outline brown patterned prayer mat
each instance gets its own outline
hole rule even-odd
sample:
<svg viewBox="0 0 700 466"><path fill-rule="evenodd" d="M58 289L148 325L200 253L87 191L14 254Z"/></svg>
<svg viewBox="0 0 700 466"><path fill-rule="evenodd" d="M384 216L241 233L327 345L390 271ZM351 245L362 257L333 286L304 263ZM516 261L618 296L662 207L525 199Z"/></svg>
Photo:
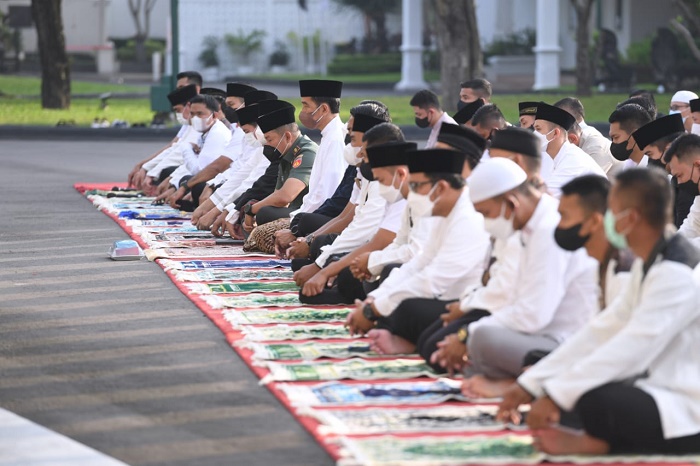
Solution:
<svg viewBox="0 0 700 466"><path fill-rule="evenodd" d="M243 248L245 252L260 251L269 254L275 254L275 233L280 230L290 228L290 218L283 218L262 225L255 228L245 242Z"/></svg>

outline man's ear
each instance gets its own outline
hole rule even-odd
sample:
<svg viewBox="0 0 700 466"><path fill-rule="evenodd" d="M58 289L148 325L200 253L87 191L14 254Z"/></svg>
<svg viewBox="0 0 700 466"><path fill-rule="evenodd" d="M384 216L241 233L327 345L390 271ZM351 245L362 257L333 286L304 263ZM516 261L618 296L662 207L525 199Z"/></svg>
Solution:
<svg viewBox="0 0 700 466"><path fill-rule="evenodd" d="M582 236L585 236L591 234L596 231L601 230L605 227L603 226L604 220L604 215L600 213L596 212L591 215L584 221L580 232Z"/></svg>
<svg viewBox="0 0 700 466"><path fill-rule="evenodd" d="M579 145L580 140L578 136L574 134L570 133L569 132L567 136L569 142L577 146Z"/></svg>

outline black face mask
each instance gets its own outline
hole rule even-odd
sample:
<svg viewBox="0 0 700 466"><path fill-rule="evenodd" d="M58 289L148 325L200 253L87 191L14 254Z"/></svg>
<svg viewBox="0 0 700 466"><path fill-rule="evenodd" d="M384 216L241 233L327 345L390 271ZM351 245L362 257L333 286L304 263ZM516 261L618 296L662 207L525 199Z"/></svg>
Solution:
<svg viewBox="0 0 700 466"><path fill-rule="evenodd" d="M346 134L344 141L345 145L347 145L351 143L351 136L349 132L348 134Z"/></svg>
<svg viewBox="0 0 700 466"><path fill-rule="evenodd" d="M360 165L359 168L361 174L366 180L370 181L374 181L375 179L372 172L371 165L368 163L363 161Z"/></svg>
<svg viewBox="0 0 700 466"><path fill-rule="evenodd" d="M263 148L263 154L271 163L280 160L282 157L282 153L276 148L269 145L264 145Z"/></svg>
<svg viewBox="0 0 700 466"><path fill-rule="evenodd" d="M700 189L697 182L696 183L691 180L690 181L677 185L677 189L684 192L690 197L696 197L700 195Z"/></svg>
<svg viewBox="0 0 700 466"><path fill-rule="evenodd" d="M615 159L620 161L624 161L629 159L634 149L634 145L631 150L626 149L629 139L625 141L620 143L611 143L610 148L611 153Z"/></svg>
<svg viewBox="0 0 700 466"><path fill-rule="evenodd" d="M654 159L648 158L647 166L652 167L657 167L665 171L666 169L666 164L661 160Z"/></svg>
<svg viewBox="0 0 700 466"><path fill-rule="evenodd" d="M555 242L563 249L567 251L575 251L584 246L586 242L590 239L590 235L583 237L579 235L582 226L582 222L569 228L564 229L556 227L554 234Z"/></svg>
<svg viewBox="0 0 700 466"><path fill-rule="evenodd" d="M460 100L459 100L457 104L457 107L458 111L463 109L466 106L470 104L464 102Z"/></svg>
<svg viewBox="0 0 700 466"><path fill-rule="evenodd" d="M227 106L223 108L223 112L227 121L230 123L238 123L239 121L238 115L236 111L233 107L229 107Z"/></svg>
<svg viewBox="0 0 700 466"><path fill-rule="evenodd" d="M429 127L430 123L430 122L428 117L422 118L415 117L415 124L420 128L425 128Z"/></svg>

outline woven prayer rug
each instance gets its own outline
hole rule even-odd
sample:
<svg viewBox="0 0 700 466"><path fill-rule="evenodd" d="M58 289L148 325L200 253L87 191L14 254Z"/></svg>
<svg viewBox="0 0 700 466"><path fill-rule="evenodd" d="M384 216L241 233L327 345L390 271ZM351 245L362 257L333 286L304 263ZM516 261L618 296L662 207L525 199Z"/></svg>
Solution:
<svg viewBox="0 0 700 466"><path fill-rule="evenodd" d="M197 231L190 221L190 214L165 206L153 206L150 199L137 192L111 189L124 185L106 184L79 184L74 187L89 198L95 207L118 223L142 248L160 251L171 257L154 259L175 285L220 329L234 349L260 379L296 380L287 382L270 381L266 386L339 464L415 465L452 464L528 464L545 460L552 462L586 462L590 464L692 464L696 459L665 457L548 458L532 451L527 435L508 435L488 417L494 406L466 405L466 401L483 403L491 400L466 400L460 393L460 380L413 378L433 374L420 360L380 357L370 352L367 340L352 337L342 324L349 309L312 306L301 308L297 293L285 293L278 283L292 280L290 262L272 257L241 255L240 246L217 246L210 233ZM303 380L326 380L339 378L376 379L369 382L352 380L311 382ZM459 435L450 430L449 425L459 425ZM446 432L450 435L436 436L436 432Z"/></svg>

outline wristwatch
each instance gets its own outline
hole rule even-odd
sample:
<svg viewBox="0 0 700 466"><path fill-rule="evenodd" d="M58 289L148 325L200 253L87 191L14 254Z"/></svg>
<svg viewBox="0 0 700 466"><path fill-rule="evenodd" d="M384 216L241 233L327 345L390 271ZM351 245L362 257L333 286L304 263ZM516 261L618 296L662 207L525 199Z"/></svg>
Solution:
<svg viewBox="0 0 700 466"><path fill-rule="evenodd" d="M313 234L309 234L311 235L307 235L305 240L308 246L309 248L315 239Z"/></svg>
<svg viewBox="0 0 700 466"><path fill-rule="evenodd" d="M371 304L367 303L363 308L363 316L368 320L372 322L374 322L378 320L378 316L375 314Z"/></svg>
<svg viewBox="0 0 700 466"><path fill-rule="evenodd" d="M460 343L466 343L466 342L468 338L468 333L467 326L465 325L460 328L457 333L457 336Z"/></svg>
<svg viewBox="0 0 700 466"><path fill-rule="evenodd" d="M246 204L243 209L244 214L248 216L253 216L255 215L252 211L253 204L249 204Z"/></svg>

